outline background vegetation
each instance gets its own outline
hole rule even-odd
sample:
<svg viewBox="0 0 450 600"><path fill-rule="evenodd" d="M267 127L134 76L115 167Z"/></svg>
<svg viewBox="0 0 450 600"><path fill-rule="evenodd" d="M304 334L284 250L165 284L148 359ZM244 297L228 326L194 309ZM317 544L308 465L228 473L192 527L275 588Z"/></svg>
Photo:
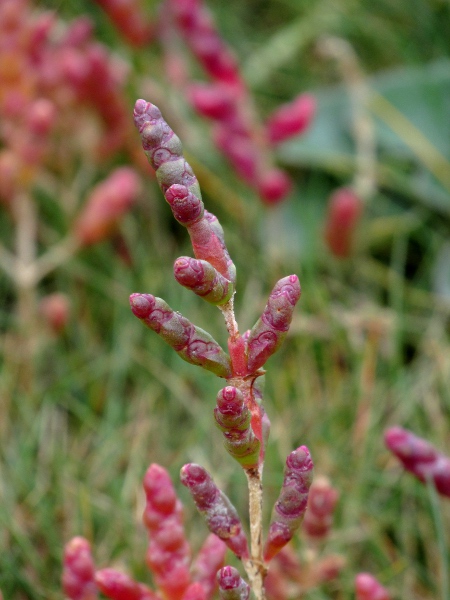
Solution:
<svg viewBox="0 0 450 600"><path fill-rule="evenodd" d="M267 208L240 182L210 144L206 124L166 85L157 44L135 53L120 38L96 4L85 0L77 2L38 2L38 8L53 8L63 20L86 14L94 20L98 37L133 66L128 98L131 116L135 97L146 97L148 78L155 82L170 114L177 113L184 130L181 135L204 192L206 206L220 218L238 274L237 314L242 330L254 323L275 280L292 271L299 275L304 292L288 340L270 361L267 379L267 411L273 423L265 472L267 512L280 486L284 456L302 442L310 447L318 473L328 475L341 494L330 549L345 556L348 564L338 582L308 594L308 600L353 598L353 575L362 570L370 571L400 599L417 600L444 598L449 562L450 503L403 472L383 446L383 430L394 423L409 428L450 455L450 56L450 4L445 0L384 1L210 0L209 5L225 39L236 52L262 115L306 89L318 94L318 118L307 135L280 148L279 159L296 181L292 197L278 208ZM32 384L26 387L9 352L15 338L14 291L7 277L0 276L2 349L0 381L0 586L6 599L59 599L62 545L78 533L93 540L96 564L121 566L142 580L147 578L144 562L146 536L140 522L143 500L140 482L149 462L157 462L170 470L175 480L183 463L196 460L212 472L242 513L246 511L245 477L221 448L221 434L213 427L212 410L218 382L211 376L182 362L158 337L145 330L128 309L128 295L133 292L152 292L225 343L220 313L174 283L170 266L176 257L190 253L186 233L174 220L150 176L139 204L120 226L121 243L108 241L82 252L43 281L43 291L65 291L72 303L70 322L60 336L51 335L41 323ZM317 40L325 34L341 36L352 44L369 84L386 102L373 105L378 150L377 191L366 208L353 256L345 261L333 257L325 247L322 234L328 196L334 188L349 181L354 168L348 97L334 65L316 52ZM37 196L39 211L49 228L59 231L57 199ZM202 528L184 489L180 489L194 545ZM9 238L9 220L1 215L0 236ZM148 13L157 14L159 2L148 2Z"/></svg>

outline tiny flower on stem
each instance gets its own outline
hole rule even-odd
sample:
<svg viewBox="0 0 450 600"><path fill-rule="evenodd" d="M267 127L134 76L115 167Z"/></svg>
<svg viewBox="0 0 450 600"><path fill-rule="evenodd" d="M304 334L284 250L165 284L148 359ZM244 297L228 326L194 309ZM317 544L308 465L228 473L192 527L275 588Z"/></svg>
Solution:
<svg viewBox="0 0 450 600"><path fill-rule="evenodd" d="M246 536L236 510L227 497L215 484L210 475L202 466L191 463L182 467L180 475L182 484L188 488L199 511L204 518L210 531L218 537L240 558L248 558L249 554Z"/></svg>
<svg viewBox="0 0 450 600"><path fill-rule="evenodd" d="M450 497L450 457L441 453L428 442L409 431L400 427L392 427L386 431L384 436L386 445L397 457L402 463L404 468L415 475L419 480L425 483L429 481L433 483L440 494L444 496Z"/></svg>

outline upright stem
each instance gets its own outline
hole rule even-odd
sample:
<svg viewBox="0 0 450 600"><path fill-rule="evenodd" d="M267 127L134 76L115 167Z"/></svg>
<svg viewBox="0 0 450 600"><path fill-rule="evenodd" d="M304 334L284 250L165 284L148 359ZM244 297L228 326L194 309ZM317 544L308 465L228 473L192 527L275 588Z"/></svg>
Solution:
<svg viewBox="0 0 450 600"><path fill-rule="evenodd" d="M18 346L18 361L20 370L22 374L21 380L24 387L29 389L32 385L33 373L33 358L36 336L34 335L36 326L36 296L34 270L36 256L37 234L37 217L35 207L32 199L25 190L16 196L13 203L14 215L16 222L16 269L14 275L14 279L17 289L18 298L17 305L17 317L20 342Z"/></svg>
<svg viewBox="0 0 450 600"><path fill-rule="evenodd" d="M263 467L261 464L258 468L250 469L245 469L248 482L249 500L250 546L250 559L243 560L243 565L246 571L253 592L257 600L265 600L264 579L267 571L263 559L262 528L262 475ZM239 337L239 329L234 315L233 298L231 298L229 302L223 306L219 307L223 314L228 332L231 341L236 341ZM250 383L249 379L242 375L236 375L233 378L233 384L244 393L245 397L248 393ZM232 356L232 361L233 367L240 363L240 360L234 361Z"/></svg>
<svg viewBox="0 0 450 600"><path fill-rule="evenodd" d="M265 600L264 579L266 573L266 569L263 562L262 549L262 467L254 470L246 470L249 494L249 517L250 521L251 559L244 564L253 592L258 600Z"/></svg>

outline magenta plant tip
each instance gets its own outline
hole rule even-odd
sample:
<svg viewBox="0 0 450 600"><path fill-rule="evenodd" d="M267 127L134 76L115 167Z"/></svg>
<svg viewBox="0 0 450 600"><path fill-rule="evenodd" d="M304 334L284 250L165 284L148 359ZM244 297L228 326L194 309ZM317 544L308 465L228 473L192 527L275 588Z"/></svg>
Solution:
<svg viewBox="0 0 450 600"><path fill-rule="evenodd" d="M188 488L199 511L203 516L210 531L222 540L239 558L247 558L249 554L247 540L242 525L235 508L224 493L216 486L209 473L202 467L193 462L182 467L180 477L182 484Z"/></svg>
<svg viewBox="0 0 450 600"><path fill-rule="evenodd" d="M264 550L264 561L269 562L277 553L292 537L300 525L304 516L307 504L309 490L312 479L313 463L308 448L304 446L300 446L287 457L283 484L278 498L273 509L269 531Z"/></svg>
<svg viewBox="0 0 450 600"><path fill-rule="evenodd" d="M228 302L233 295L234 291L234 285L222 275L207 261L194 259L190 257L180 257L175 261L174 268L174 276L179 283L213 305L220 306Z"/></svg>
<svg viewBox="0 0 450 600"><path fill-rule="evenodd" d="M179 313L172 310L165 301L149 294L135 294L130 295L130 304L132 312L148 327L159 334L161 338L175 350L181 358L187 362L201 367L214 373L218 376L226 379L231 376L231 365L229 357L215 340L204 330L194 325Z"/></svg>
<svg viewBox="0 0 450 600"><path fill-rule="evenodd" d="M390 600L390 596L387 590L379 583L375 577L368 573L359 573L355 579L355 588L356 600Z"/></svg>
<svg viewBox="0 0 450 600"><path fill-rule="evenodd" d="M224 566L217 574L217 578L219 586L219 593L222 600L248 600L250 593L250 587L241 577L238 571L234 567L228 566Z"/></svg>
<svg viewBox="0 0 450 600"><path fill-rule="evenodd" d="M256 469L259 463L260 455L261 443L254 433L251 426L252 415L245 403L243 394L236 388L232 386L228 386L219 391L217 398L217 405L214 411L214 415L217 425L224 435L224 445L229 454L245 469Z"/></svg>
<svg viewBox="0 0 450 600"><path fill-rule="evenodd" d="M296 304L300 298L301 292L300 282L296 275L290 275L278 281L271 292L266 306L261 317L253 327L248 337L248 368L251 373L264 365L267 360L281 345L288 331Z"/></svg>
<svg viewBox="0 0 450 600"><path fill-rule="evenodd" d="M71 600L97 600L97 587L95 581L95 569L92 557L90 544L85 538L79 537L75 537L65 546L64 555L64 566L62 578L62 586L65 594Z"/></svg>
<svg viewBox="0 0 450 600"><path fill-rule="evenodd" d="M191 167L184 158L181 141L162 117L160 110L154 105L141 99L136 102L134 112L134 122L140 134L143 148L149 162L155 170L157 179L163 193L171 186L175 184L185 185L196 197L201 198L200 187Z"/></svg>
<svg viewBox="0 0 450 600"><path fill-rule="evenodd" d="M432 444L409 431L400 427L392 427L385 432L385 441L386 445L397 457L402 463L404 468L413 474L421 481L425 483L429 481L433 483L440 494L445 496L450 497L450 457L439 452Z"/></svg>
<svg viewBox="0 0 450 600"><path fill-rule="evenodd" d="M187 227L191 226L200 220L204 214L204 206L202 200L191 192L189 190L186 186L179 184L175 184L166 190L164 196L171 208L175 219L181 224Z"/></svg>

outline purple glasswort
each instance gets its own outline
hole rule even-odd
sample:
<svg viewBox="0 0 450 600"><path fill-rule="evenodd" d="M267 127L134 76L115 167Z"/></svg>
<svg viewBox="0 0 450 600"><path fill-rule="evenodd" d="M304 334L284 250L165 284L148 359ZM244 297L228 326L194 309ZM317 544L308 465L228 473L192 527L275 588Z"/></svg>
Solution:
<svg viewBox="0 0 450 600"><path fill-rule="evenodd" d="M230 566L224 566L217 574L217 578L219 586L219 593L222 600L248 600L250 593L250 587L240 576L238 570Z"/></svg>
<svg viewBox="0 0 450 600"><path fill-rule="evenodd" d="M392 451L402 463L405 469L413 474L421 481L425 483L428 481L434 483L438 492L442 495L450 497L450 457L438 452L430 443L407 430L400 427L392 427L385 432L385 442L388 449Z"/></svg>
<svg viewBox="0 0 450 600"><path fill-rule="evenodd" d="M62 578L62 586L65 594L71 600L97 600L97 587L95 581L95 568L91 553L91 548L89 543L85 538L79 537L75 537L66 545L64 553L64 568Z"/></svg>
<svg viewBox="0 0 450 600"><path fill-rule="evenodd" d="M188 488L199 511L204 518L210 531L226 543L229 548L240 558L247 558L249 554L246 536L236 510L227 497L215 484L207 471L199 465L192 463L183 466L180 474L181 482Z"/></svg>
<svg viewBox="0 0 450 600"><path fill-rule="evenodd" d="M130 303L133 313L148 327L160 335L162 339L172 347L183 360L192 364L200 366L214 373L219 377L228 378L231 374L230 360L218 343L204 330L194 325L179 313L172 310L165 301L149 294L131 294Z"/></svg>
<svg viewBox="0 0 450 600"><path fill-rule="evenodd" d="M259 463L261 445L260 441L255 435L251 426L251 420L252 416L248 407L245 403L243 394L236 388L232 386L228 386L219 391L217 398L217 405L214 411L215 420L217 425L224 435L224 445L229 454L239 462L245 469L253 469L257 467Z"/></svg>
<svg viewBox="0 0 450 600"><path fill-rule="evenodd" d="M311 484L313 465L309 451L306 446L301 446L287 456L283 484L278 499L274 506L268 536L264 550L264 558L266 562L270 561L277 552L290 541L301 523L307 506L309 489Z"/></svg>
<svg viewBox="0 0 450 600"><path fill-rule="evenodd" d="M278 281L271 293L262 315L250 331L247 341L248 351L248 366L249 372L253 372L264 365L267 360L281 345L289 328L295 306L301 295L300 283L296 275L290 275Z"/></svg>

